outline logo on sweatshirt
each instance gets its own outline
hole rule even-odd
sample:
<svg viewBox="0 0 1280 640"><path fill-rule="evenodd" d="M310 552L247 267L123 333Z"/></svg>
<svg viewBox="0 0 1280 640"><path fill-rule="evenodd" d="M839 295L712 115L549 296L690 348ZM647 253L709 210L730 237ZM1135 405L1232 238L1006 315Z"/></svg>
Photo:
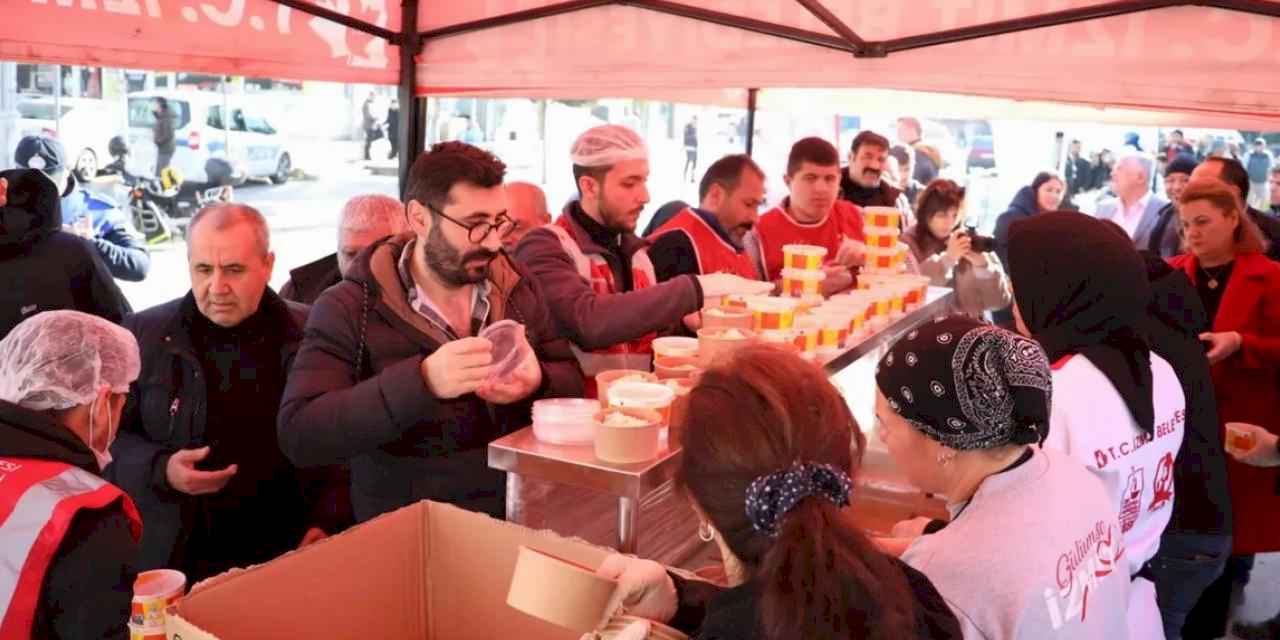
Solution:
<svg viewBox="0 0 1280 640"><path fill-rule="evenodd" d="M1153 486L1154 494L1152 502L1147 508L1148 512L1155 512L1167 506L1174 499L1174 475L1173 471L1174 461L1173 452L1165 454L1159 461L1155 475Z"/></svg>
<svg viewBox="0 0 1280 640"><path fill-rule="evenodd" d="M1136 523L1142 510L1142 499L1145 488L1145 469L1140 467L1133 467L1127 480L1120 511L1120 520L1123 533L1127 533Z"/></svg>
<svg viewBox="0 0 1280 640"><path fill-rule="evenodd" d="M1087 620L1089 592L1097 589L1101 580L1111 575L1120 564L1124 553L1122 537L1115 535L1115 525L1099 520L1084 537L1075 540L1071 548L1060 555L1056 573L1057 589L1046 587L1044 597L1053 628L1057 630L1069 622Z"/></svg>

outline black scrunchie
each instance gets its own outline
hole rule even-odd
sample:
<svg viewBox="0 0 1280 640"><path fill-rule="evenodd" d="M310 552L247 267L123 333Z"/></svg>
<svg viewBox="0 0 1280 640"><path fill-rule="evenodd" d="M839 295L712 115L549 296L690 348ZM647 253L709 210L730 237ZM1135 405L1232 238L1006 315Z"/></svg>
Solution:
<svg viewBox="0 0 1280 640"><path fill-rule="evenodd" d="M748 488L746 494L746 515L756 530L770 537L778 537L782 518L802 500L811 496L822 496L841 508L849 506L852 482L848 474L831 465L799 462L790 468L757 478Z"/></svg>

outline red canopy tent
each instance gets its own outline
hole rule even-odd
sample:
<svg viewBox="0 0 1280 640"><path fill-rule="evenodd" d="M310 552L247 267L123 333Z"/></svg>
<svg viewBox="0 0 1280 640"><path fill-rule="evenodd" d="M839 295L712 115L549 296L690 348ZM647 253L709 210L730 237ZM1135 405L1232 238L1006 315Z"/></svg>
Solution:
<svg viewBox="0 0 1280 640"><path fill-rule="evenodd" d="M775 88L868 88L978 96L995 100L1074 105L1124 119L1173 112L1184 125L1280 128L1280 89L1273 80L1280 57L1280 2L1271 0L931 0L702 0L696 4L661 0L489 0L470 2L403 0L398 8L383 0L8 0L0 28L0 59L196 71L272 77L398 84L408 116L403 118L402 149L421 150L421 102L410 98L439 94L568 97L635 96L694 102L754 101ZM402 177L415 154L402 154Z"/></svg>

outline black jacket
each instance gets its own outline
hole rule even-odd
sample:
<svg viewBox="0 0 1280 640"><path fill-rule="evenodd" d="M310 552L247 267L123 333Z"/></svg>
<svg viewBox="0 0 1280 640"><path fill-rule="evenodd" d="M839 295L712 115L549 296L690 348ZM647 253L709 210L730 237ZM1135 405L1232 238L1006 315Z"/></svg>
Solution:
<svg viewBox="0 0 1280 640"><path fill-rule="evenodd" d="M850 168L846 167L841 173L840 190L840 197L861 207L876 206L898 208L908 214L912 213L911 205L902 191L882 179L874 190L866 188L850 178L849 173Z"/></svg>
<svg viewBox="0 0 1280 640"><path fill-rule="evenodd" d="M131 309L92 242L61 230L61 211L56 191L51 182L34 170L0 171L0 176L10 182L9 206L0 207L0 297L0 339L23 320L42 311L65 309L81 311L119 323ZM19 190L41 190L40 196L53 195L35 207L18 206Z"/></svg>
<svg viewBox="0 0 1280 640"><path fill-rule="evenodd" d="M1280 221L1252 207L1248 207L1249 214L1261 231L1264 237L1269 241L1270 245L1266 253L1267 257L1275 261L1280 261Z"/></svg>
<svg viewBox="0 0 1280 640"><path fill-rule="evenodd" d="M199 312L192 294L188 295L128 317L123 324L139 341L142 366L140 376L132 386L116 440L111 450L116 461L106 470L110 478L134 498L145 523L139 566L142 570L179 565L194 519L202 512L204 498L178 492L169 485L165 469L171 454L181 449L196 448L205 438L207 410L206 377L190 334ZM282 370L287 372L301 341L307 310L304 306L284 301L268 288L260 307L283 332ZM262 434L264 448L276 444L270 432Z"/></svg>
<svg viewBox="0 0 1280 640"><path fill-rule="evenodd" d="M1195 288L1182 271L1172 267L1157 255L1144 251L1153 302L1141 328L1150 342L1152 350L1170 363L1178 375L1186 400L1185 435L1174 468L1176 497L1173 514L1165 532L1230 535L1232 529L1232 506L1227 483L1227 471L1222 439L1219 435L1219 416L1210 368L1198 335L1211 329L1211 324Z"/></svg>
<svg viewBox="0 0 1280 640"><path fill-rule="evenodd" d="M452 502L464 508L503 517L505 510L505 474L487 467L487 445L494 439L529 425L532 399L550 396L582 396L584 381L567 341L558 334L537 282L503 253L490 264L490 323L509 318L523 324L542 367L543 386L525 401L505 406L490 405L473 394L447 400L436 398L429 391L419 369L424 359L450 340L448 336L410 308L396 265L412 234L382 239L361 253L341 284L324 291L313 308L302 345L285 389L278 424L280 446L287 456L299 466L351 463L351 498L359 522L424 499Z"/></svg>
<svg viewBox="0 0 1280 640"><path fill-rule="evenodd" d="M130 636L126 625L130 611L138 544L133 537L130 520L117 502L113 509L81 510L72 522L47 571L36 612L31 637L56 639L99 638L123 639ZM69 464L98 476L97 460L82 440L47 416L0 400L0 456L33 458Z"/></svg>
<svg viewBox="0 0 1280 640"><path fill-rule="evenodd" d="M678 576L672 575L679 597L679 609L672 623L674 627L691 635L692 640L752 640L765 637L759 619L758 589L750 583L727 589L708 584L685 581ZM954 614L928 578L924 574L894 558L892 562L903 571L915 600L917 628L915 634L900 637L924 640L961 640L962 632Z"/></svg>
<svg viewBox="0 0 1280 640"><path fill-rule="evenodd" d="M326 289L343 281L338 266L337 254L335 253L294 269L290 271L290 278L281 289L279 294L281 298L307 305L313 304Z"/></svg>

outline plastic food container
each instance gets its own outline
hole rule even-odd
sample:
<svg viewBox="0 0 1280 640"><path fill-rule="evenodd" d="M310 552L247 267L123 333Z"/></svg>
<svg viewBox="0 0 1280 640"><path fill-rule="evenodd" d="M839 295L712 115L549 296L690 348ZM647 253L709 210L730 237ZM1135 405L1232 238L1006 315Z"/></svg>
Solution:
<svg viewBox="0 0 1280 640"><path fill-rule="evenodd" d="M164 625L158 628L144 627L140 627L129 623L129 636L130 640L166 640L166 631Z"/></svg>
<svg viewBox="0 0 1280 640"><path fill-rule="evenodd" d="M652 346L655 358L693 358L697 356L698 342L695 338L685 337L661 337L653 340Z"/></svg>
<svg viewBox="0 0 1280 640"><path fill-rule="evenodd" d="M594 433L593 417L601 408L600 401L592 399L568 398L553 398L534 401L532 408L532 424L534 435L539 441L560 445L578 445L589 444L593 441Z"/></svg>
<svg viewBox="0 0 1280 640"><path fill-rule="evenodd" d="M603 629L599 630L597 633L601 640L613 640L619 637L632 623L642 620L642 618L625 615L617 615L610 619ZM650 630L644 640L688 640L688 636L664 624L649 620Z"/></svg>
<svg viewBox="0 0 1280 640"><path fill-rule="evenodd" d="M863 209L864 225L867 227L887 227L899 230L900 226L901 211L896 208L890 207L877 207L867 207Z"/></svg>
<svg viewBox="0 0 1280 640"><path fill-rule="evenodd" d="M748 307L746 300L747 296L743 294L732 294L722 297L720 300L720 306L729 309L747 309Z"/></svg>
<svg viewBox="0 0 1280 640"><path fill-rule="evenodd" d="M764 330L783 330L790 329L793 325L797 303L794 298L757 296L748 299L748 305L753 315L753 329L758 332Z"/></svg>
<svg viewBox="0 0 1280 640"><path fill-rule="evenodd" d="M823 318L816 314L812 314L797 318L793 329L794 335L793 342L801 353L815 353L818 348L823 325Z"/></svg>
<svg viewBox="0 0 1280 640"><path fill-rule="evenodd" d="M799 244L783 245L783 267L787 269L795 269L813 271L819 271L828 252L825 247Z"/></svg>
<svg viewBox="0 0 1280 640"><path fill-rule="evenodd" d="M897 227L885 227L869 226L864 228L865 244L870 248L892 248L896 247L899 241L901 233Z"/></svg>
<svg viewBox="0 0 1280 640"><path fill-rule="evenodd" d="M793 329L787 329L785 330L765 330L757 333L757 337L761 342L773 345L787 351L798 354L803 353L804 338L800 338L800 333Z"/></svg>
<svg viewBox="0 0 1280 640"><path fill-rule="evenodd" d="M602 371L595 376L599 401L603 405L609 404L609 395L612 384L619 382L642 382L657 383L658 379L655 374L645 371L622 369Z"/></svg>
<svg viewBox="0 0 1280 640"><path fill-rule="evenodd" d="M834 310L828 313L818 316L821 323L821 329L818 342L818 349L826 351L840 350L846 346L850 333L851 313Z"/></svg>
<svg viewBox="0 0 1280 640"><path fill-rule="evenodd" d="M651 409L614 406L598 412L594 419L595 428L594 449L596 457L603 461L622 464L644 462L656 458L659 450L661 433L665 420L663 415ZM627 424L617 424L614 417L621 415L627 419ZM651 385L659 387L671 397L675 394L664 385ZM667 400L668 412L671 401Z"/></svg>
<svg viewBox="0 0 1280 640"><path fill-rule="evenodd" d="M797 299L796 313L801 314L808 313L825 303L826 298L819 293L817 294L809 294L798 297Z"/></svg>
<svg viewBox="0 0 1280 640"><path fill-rule="evenodd" d="M704 328L698 331L699 351L699 364L704 368L711 366L717 360L728 357L736 350L750 343L754 336L754 332L737 329L710 329Z"/></svg>
<svg viewBox="0 0 1280 640"><path fill-rule="evenodd" d="M160 633L163 637L166 621L167 609L181 599L186 589L186 577L182 572L168 569L161 569L141 572L136 578L134 584L129 623L132 636L135 628L144 633Z"/></svg>
<svg viewBox="0 0 1280 640"><path fill-rule="evenodd" d="M487 339L492 343L492 369L488 377L491 380L500 380L509 376L522 364L531 348L528 344L525 325L511 320L504 320L485 328L478 336Z"/></svg>
<svg viewBox="0 0 1280 640"><path fill-rule="evenodd" d="M740 309L723 307L705 308L702 313L702 325L704 329L729 329L752 330L752 313L744 307Z"/></svg>
<svg viewBox="0 0 1280 640"><path fill-rule="evenodd" d="M887 248L868 246L866 257L866 266L870 269L884 271L893 271L902 264L905 258L902 248L899 244L891 248Z"/></svg>
<svg viewBox="0 0 1280 640"><path fill-rule="evenodd" d="M1226 449L1242 453L1250 451L1257 445L1256 437L1251 431L1240 428L1240 423L1229 422L1225 424L1226 438Z"/></svg>
<svg viewBox="0 0 1280 640"><path fill-rule="evenodd" d="M682 358L655 358L655 374L659 382L671 379L690 378L702 369L700 357Z"/></svg>
<svg viewBox="0 0 1280 640"><path fill-rule="evenodd" d="M667 386L659 382L620 382L611 386L610 390L609 407L644 409L652 410L658 413L664 426L669 423L671 404L675 396L674 392Z"/></svg>
<svg viewBox="0 0 1280 640"><path fill-rule="evenodd" d="M819 270L813 271L788 268L782 270L782 295L798 298L811 295L820 295L821 284L826 279L826 273Z"/></svg>

